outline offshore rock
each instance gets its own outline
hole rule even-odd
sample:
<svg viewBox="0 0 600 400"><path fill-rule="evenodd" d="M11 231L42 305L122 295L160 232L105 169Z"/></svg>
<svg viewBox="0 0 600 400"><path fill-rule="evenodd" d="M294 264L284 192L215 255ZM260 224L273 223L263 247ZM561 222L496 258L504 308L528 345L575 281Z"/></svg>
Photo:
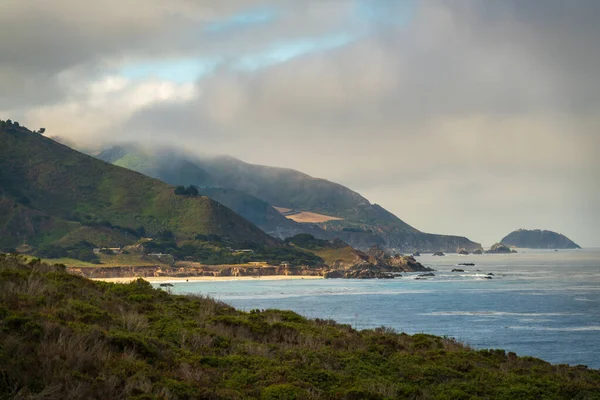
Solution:
<svg viewBox="0 0 600 400"><path fill-rule="evenodd" d="M486 253L491 254L508 254L513 252L516 253L516 251L510 249L509 247L502 243L495 243L490 249L486 251Z"/></svg>

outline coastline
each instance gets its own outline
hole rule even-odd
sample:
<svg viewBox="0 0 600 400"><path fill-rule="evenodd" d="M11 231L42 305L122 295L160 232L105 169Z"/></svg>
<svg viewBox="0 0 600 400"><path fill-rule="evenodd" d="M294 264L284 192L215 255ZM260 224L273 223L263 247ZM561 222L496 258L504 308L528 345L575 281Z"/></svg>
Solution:
<svg viewBox="0 0 600 400"><path fill-rule="evenodd" d="M130 282L140 278L152 283L170 283L193 282L206 282L247 281L267 281L290 280L299 280L304 279L309 280L320 279L324 279L323 276L305 275L266 275L264 276L222 276L218 277L210 276L173 277L166 276L156 277L124 277L102 278L89 278L92 280L113 283L130 283Z"/></svg>

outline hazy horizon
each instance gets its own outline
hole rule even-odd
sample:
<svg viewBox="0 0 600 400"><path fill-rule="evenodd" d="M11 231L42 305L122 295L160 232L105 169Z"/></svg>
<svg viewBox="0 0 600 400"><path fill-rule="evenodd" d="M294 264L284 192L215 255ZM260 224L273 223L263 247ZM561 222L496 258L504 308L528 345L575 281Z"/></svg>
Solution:
<svg viewBox="0 0 600 400"><path fill-rule="evenodd" d="M600 28L597 24L600 3L593 1L460 1L362 0L303 1L273 0L203 1L111 0L96 4L67 0L53 2L5 0L0 17L0 118L16 120L32 129L45 127L48 134L63 137L82 147L124 141L174 144L192 152L227 154L252 163L290 168L347 186L421 231L465 236L488 247L515 229L547 229L562 233L583 247L600 247L600 112Z"/></svg>

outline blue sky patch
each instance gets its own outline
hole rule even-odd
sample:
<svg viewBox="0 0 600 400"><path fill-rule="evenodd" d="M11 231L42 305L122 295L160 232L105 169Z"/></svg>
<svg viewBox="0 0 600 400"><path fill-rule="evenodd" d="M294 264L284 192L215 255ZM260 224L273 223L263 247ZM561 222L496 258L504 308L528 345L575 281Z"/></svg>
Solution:
<svg viewBox="0 0 600 400"><path fill-rule="evenodd" d="M204 28L204 31L208 33L219 33L236 29L244 28L268 23L276 19L278 13L275 9L266 7L264 7L235 14L225 19L208 23Z"/></svg>

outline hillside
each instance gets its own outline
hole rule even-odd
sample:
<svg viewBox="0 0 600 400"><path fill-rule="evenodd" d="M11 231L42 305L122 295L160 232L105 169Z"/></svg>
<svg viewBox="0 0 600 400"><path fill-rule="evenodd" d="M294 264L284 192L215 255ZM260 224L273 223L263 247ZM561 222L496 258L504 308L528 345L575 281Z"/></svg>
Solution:
<svg viewBox="0 0 600 400"><path fill-rule="evenodd" d="M359 194L339 184L322 179L315 178L294 170L250 164L227 156L213 157L184 155L173 150L154 151L131 145L124 147L114 147L96 155L102 159L144 173L171 184L196 184L201 192L229 207L270 234L282 238L288 237L298 233L308 233L323 239L339 238L357 248L365 250L376 243L393 251L410 252L417 251L439 251L453 252L460 247L472 251L481 248L480 244L472 242L464 237L423 233L404 222L377 204L372 204ZM285 211L279 216L273 213L272 207ZM196 165L183 171L179 165ZM179 163L172 162L179 157ZM171 161L165 163L161 158Z"/></svg>
<svg viewBox="0 0 600 400"><path fill-rule="evenodd" d="M250 223L219 203L203 196L192 197L174 195L174 188L162 182L124 168L114 166L79 152L17 125L1 121L0 126L0 248L13 248L25 242L35 245L54 243L80 230L88 238L98 236L124 244L136 239L136 232L151 236L165 231L171 231L178 240L192 238L199 234L214 234L235 242L252 242L265 245L277 244L275 240ZM92 228L82 231L83 225ZM123 234L130 239L122 240ZM78 241L72 236L69 241Z"/></svg>
<svg viewBox="0 0 600 400"><path fill-rule="evenodd" d="M283 216L264 200L252 195L232 188L220 187L216 179L205 170L188 160L179 153L166 149L158 150L130 145L112 147L95 154L97 158L144 174L172 185L193 185L198 187L200 193L224 205L254 224L270 235L282 239L300 233L310 233L328 236L323 232L317 232L318 228L299 224Z"/></svg>
<svg viewBox="0 0 600 400"><path fill-rule="evenodd" d="M580 246L562 234L546 230L539 230L541 229L531 230L520 229L512 232L501 240L501 242L507 245L521 248L544 249L578 249Z"/></svg>
<svg viewBox="0 0 600 400"><path fill-rule="evenodd" d="M341 224L350 226L354 224L375 225L387 229L393 229L403 232L417 232L419 231L377 205L372 204L361 195L339 184L322 179L312 177L306 174L290 169L250 164L231 157L205 157L197 161L201 167L209 172L218 181L221 186L234 188L260 198L273 205L299 211L308 211L340 218L344 220Z"/></svg>
<svg viewBox="0 0 600 400"><path fill-rule="evenodd" d="M177 296L152 288L148 282L138 280L126 285L95 282L65 273L64 267L36 262L25 264L18 258L0 255L0 373L0 398L89 399L342 399L465 399L469 398L526 399L600 399L600 371L563 365L555 366L535 358L518 356L501 350L473 350L451 339L422 334L406 335L384 328L360 331L328 320L309 320L290 311L266 310L238 311L222 303L198 296Z"/></svg>

